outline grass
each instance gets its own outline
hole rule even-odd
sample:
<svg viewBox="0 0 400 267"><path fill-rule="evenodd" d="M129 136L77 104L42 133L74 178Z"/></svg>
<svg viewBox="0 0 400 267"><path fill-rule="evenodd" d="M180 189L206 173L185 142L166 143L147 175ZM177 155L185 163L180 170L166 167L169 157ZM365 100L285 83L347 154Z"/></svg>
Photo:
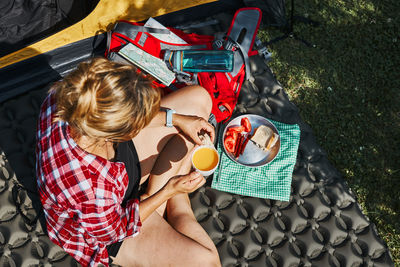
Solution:
<svg viewBox="0 0 400 267"><path fill-rule="evenodd" d="M270 65L289 95L290 99L298 106L302 117L312 128L319 144L325 149L330 160L343 176L356 195L365 215L377 226L378 233L388 246L396 266L400 266L400 92L400 77L399 73L400 59L400 18L400 2L396 0L359 0L349 1L295 0L295 14L308 17L319 22L321 26L315 27L298 22L294 24L294 33L316 46L308 47L292 38L286 39L268 46L273 55ZM265 27L260 32L260 38L265 42L283 34L277 28Z"/></svg>

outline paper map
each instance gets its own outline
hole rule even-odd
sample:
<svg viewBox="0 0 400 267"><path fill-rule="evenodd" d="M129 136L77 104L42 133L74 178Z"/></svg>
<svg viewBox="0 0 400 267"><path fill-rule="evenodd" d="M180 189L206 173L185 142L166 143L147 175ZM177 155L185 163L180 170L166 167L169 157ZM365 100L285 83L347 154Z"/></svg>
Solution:
<svg viewBox="0 0 400 267"><path fill-rule="evenodd" d="M170 43L179 44L187 44L187 42L182 39L175 34L171 31L167 34L163 33L149 33L153 36L162 41ZM161 29L168 29L160 23L154 19L150 17L144 25L144 26L152 28Z"/></svg>
<svg viewBox="0 0 400 267"><path fill-rule="evenodd" d="M159 58L155 57L132 44L130 42L117 53L138 67L151 75L167 86L169 86L175 78L175 73L168 69L167 65Z"/></svg>

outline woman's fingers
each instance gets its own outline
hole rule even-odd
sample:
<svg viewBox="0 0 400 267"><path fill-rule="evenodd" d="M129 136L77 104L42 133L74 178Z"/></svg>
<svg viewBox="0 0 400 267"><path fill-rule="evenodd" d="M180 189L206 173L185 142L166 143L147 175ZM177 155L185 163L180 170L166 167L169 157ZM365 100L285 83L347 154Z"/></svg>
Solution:
<svg viewBox="0 0 400 267"><path fill-rule="evenodd" d="M187 135L197 144L201 145L202 143L200 137L199 139L199 134L204 134L204 132L208 133L212 141L214 141L215 136L215 132L214 128L208 121L203 118L197 116L189 115L178 114L176 117L177 127L179 127L181 131Z"/></svg>
<svg viewBox="0 0 400 267"><path fill-rule="evenodd" d="M189 183L190 192L192 192L199 188L200 187L205 183L205 178L201 175L199 175L199 176L195 178L190 180Z"/></svg>
<svg viewBox="0 0 400 267"><path fill-rule="evenodd" d="M203 185L206 181L204 177L198 172L197 171L193 171L189 173L190 174L180 176L176 176L170 179L168 184L172 186L174 191L176 192L185 193L190 193L194 191ZM188 157L189 159L192 157Z"/></svg>
<svg viewBox="0 0 400 267"><path fill-rule="evenodd" d="M203 176L199 173L195 171L187 175L186 176L182 181L187 190L190 190L187 192L192 192L201 186L205 183L205 180Z"/></svg>
<svg viewBox="0 0 400 267"><path fill-rule="evenodd" d="M203 119L202 119L199 124L199 128L197 130L197 135L202 134L202 132L206 132L210 137L211 141L214 141L215 132L214 128L210 123ZM200 142L199 144L201 144L201 141L199 137L198 139ZM197 144L197 141L196 142Z"/></svg>
<svg viewBox="0 0 400 267"><path fill-rule="evenodd" d="M202 177L200 173L196 171L192 171L192 172L185 176L185 179L183 179L183 183L188 184L192 183L198 180Z"/></svg>
<svg viewBox="0 0 400 267"><path fill-rule="evenodd" d="M205 125L204 128L209 134L212 141L214 141L215 135L215 130L214 128L209 122L205 121Z"/></svg>
<svg viewBox="0 0 400 267"><path fill-rule="evenodd" d="M195 134L194 133L191 137L196 144L198 145L202 145L202 142L200 138L198 133L201 131L199 130L200 131L196 131Z"/></svg>

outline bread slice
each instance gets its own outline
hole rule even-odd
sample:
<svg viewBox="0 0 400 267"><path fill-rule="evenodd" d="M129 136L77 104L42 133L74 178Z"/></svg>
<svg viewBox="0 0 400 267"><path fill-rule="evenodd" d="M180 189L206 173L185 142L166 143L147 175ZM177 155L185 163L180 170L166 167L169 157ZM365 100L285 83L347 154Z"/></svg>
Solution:
<svg viewBox="0 0 400 267"><path fill-rule="evenodd" d="M257 128L256 128L254 133L250 140L256 144L257 146L266 151L273 147L276 143L278 139L278 136L271 128L264 125L262 125Z"/></svg>
<svg viewBox="0 0 400 267"><path fill-rule="evenodd" d="M274 133L272 137L270 138L266 147L266 150L268 150L272 148L277 142L279 138L279 135L275 133Z"/></svg>

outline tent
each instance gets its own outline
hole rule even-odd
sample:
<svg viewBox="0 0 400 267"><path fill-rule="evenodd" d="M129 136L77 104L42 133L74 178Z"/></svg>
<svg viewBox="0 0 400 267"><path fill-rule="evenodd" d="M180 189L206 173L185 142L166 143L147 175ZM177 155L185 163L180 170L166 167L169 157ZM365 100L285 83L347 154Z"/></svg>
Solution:
<svg viewBox="0 0 400 267"><path fill-rule="evenodd" d="M103 55L105 47L105 33L118 18L139 21L154 17L166 26L182 26L186 29L207 34L226 30L235 10L243 6L243 1L187 1L159 0L153 1L103 0L86 3L79 1L8 1L2 2L1 26L3 31L16 20L15 14L22 15L18 20L24 22L21 36L9 36L1 40L0 77L0 250L0 266L77 266L76 262L60 248L51 242L46 235L43 224L35 219L40 211L40 205L35 189L34 154L35 132L38 110L49 85L71 71L78 63L96 55ZM361 211L353 194L315 139L310 126L303 122L295 105L290 102L285 92L262 57L256 56L251 58L251 68L255 81L244 84L235 113L237 115L248 113L256 114L288 124L298 124L302 132L291 184L291 193L289 201L254 198L220 191L211 188L209 183L191 195L191 202L197 219L214 241L219 250L222 266L392 266L393 262L387 247L377 234L374 226ZM29 28L29 19L38 20L36 27ZM19 32L21 25L15 24L15 34Z"/></svg>

